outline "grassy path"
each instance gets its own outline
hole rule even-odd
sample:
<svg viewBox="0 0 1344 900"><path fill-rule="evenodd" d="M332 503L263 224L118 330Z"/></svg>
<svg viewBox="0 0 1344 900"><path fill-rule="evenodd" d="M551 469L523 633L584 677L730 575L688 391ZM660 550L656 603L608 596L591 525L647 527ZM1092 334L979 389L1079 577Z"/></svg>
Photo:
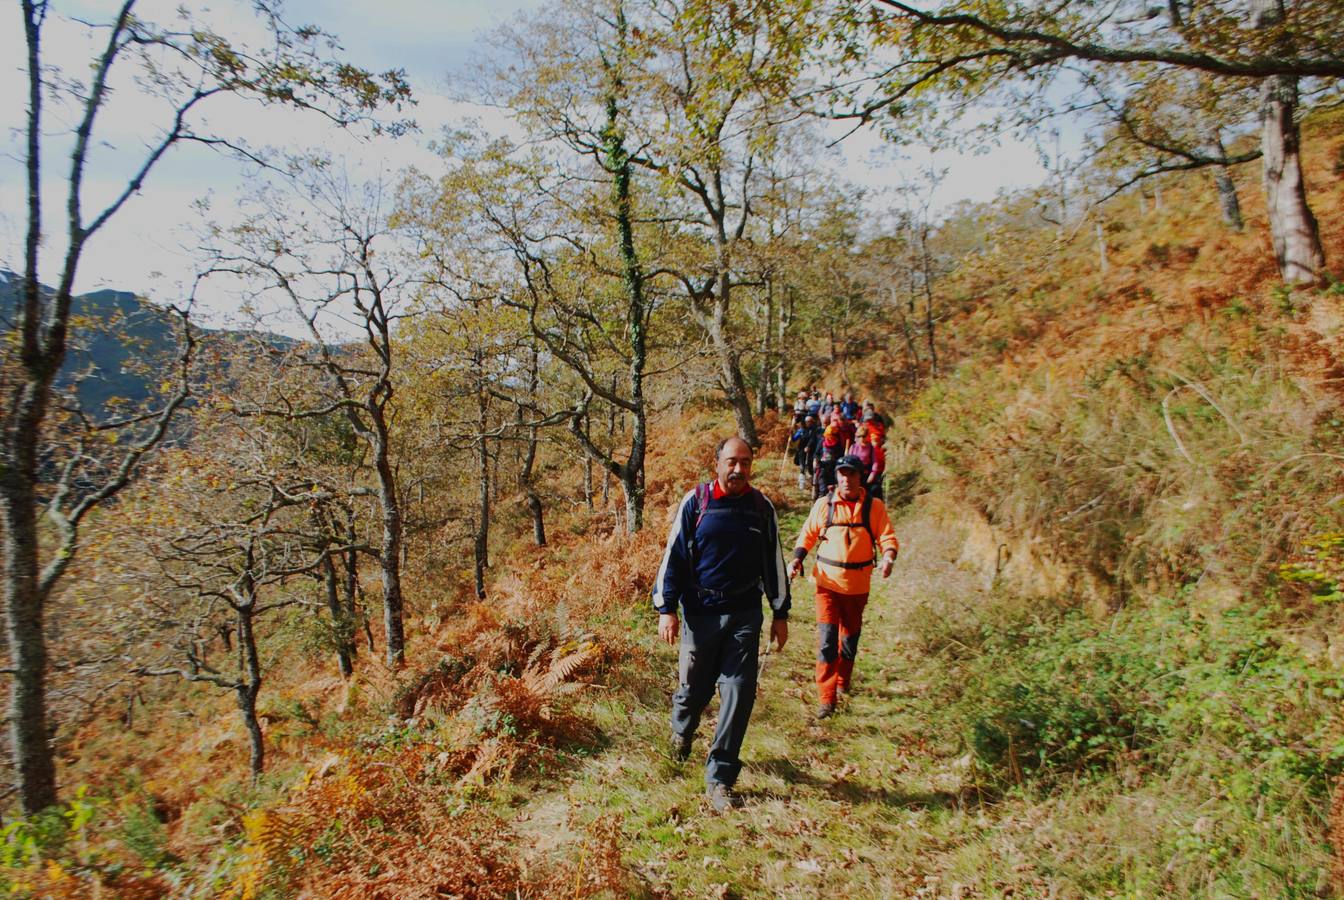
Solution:
<svg viewBox="0 0 1344 900"><path fill-rule="evenodd" d="M676 765L666 754L668 699L675 684L675 650L661 647L646 696L616 695L595 704L599 724L612 743L577 769L561 792L529 797L515 812L515 822L535 854L550 854L584 867L597 864L586 826L601 817L618 818L623 863L640 875L637 892L683 896L811 896L835 892L851 896L971 896L954 875L971 861L958 861L958 844L988 826L968 782L968 767L954 738L929 732L926 661L897 631L898 610L913 604L972 602L980 589L976 578L955 566L960 539L917 511L897 522L903 551L892 577L875 588L866 618L852 696L833 720L814 721L816 698L812 677L816 643L812 585L796 580L790 641L782 654L765 655L758 699L744 750L745 769L738 786L746 806L722 816L712 812L703 798L703 757L713 726L713 704L702 722L690 762ZM803 518L801 510L785 517L781 530L791 540ZM654 619L642 623L652 640Z"/></svg>

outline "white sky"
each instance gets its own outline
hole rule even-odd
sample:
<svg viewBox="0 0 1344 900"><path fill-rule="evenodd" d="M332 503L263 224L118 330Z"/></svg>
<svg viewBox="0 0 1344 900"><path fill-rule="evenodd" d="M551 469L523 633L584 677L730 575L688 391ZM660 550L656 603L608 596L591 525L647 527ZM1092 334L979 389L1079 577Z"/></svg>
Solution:
<svg viewBox="0 0 1344 900"><path fill-rule="evenodd" d="M487 129L504 127L499 112L452 101L446 96L445 74L463 70L481 32L541 6L536 0L381 0L377 4L323 0L289 0L286 17L293 23L314 22L339 38L350 62L377 71L404 67L419 104L412 112L421 131L395 140L359 141L310 117L240 105L214 110L211 117L256 146L268 145L293 150L324 148L366 175L429 160L426 144L447 127L475 118ZM201 147L177 147L152 173L145 187L87 247L75 288L79 292L108 287L139 292L164 303L179 298L195 272L193 229L203 220L194 203L208 197L213 217L224 218L250 174L239 165ZM22 124L26 105L25 52L18 4L0 16L0 260L0 268L21 269L25 203ZM936 209L963 199L990 200L999 190L1038 184L1045 175L1033 149L1020 143L1006 142L985 156L940 155L933 162L949 171L933 202ZM95 147L87 210L120 186L144 143L142 122L157 121L154 106L125 84L100 118L102 142ZM856 132L839 147L843 177L875 191L898 184L930 161L926 152L902 163L872 130ZM53 2L56 12L46 37L45 61L63 67L67 75L82 77L92 49L86 28L70 21L71 16L103 21L120 5L103 0ZM70 141L58 132L70 122L65 110L47 105L49 154L44 202L49 231L61 229L65 199L60 176ZM206 317L222 325L238 302L225 294L205 297ZM64 242L53 238L46 251L45 280L52 281ZM179 0L142 0L145 18L175 8ZM251 24L239 19L243 37ZM836 125L835 136L848 129Z"/></svg>

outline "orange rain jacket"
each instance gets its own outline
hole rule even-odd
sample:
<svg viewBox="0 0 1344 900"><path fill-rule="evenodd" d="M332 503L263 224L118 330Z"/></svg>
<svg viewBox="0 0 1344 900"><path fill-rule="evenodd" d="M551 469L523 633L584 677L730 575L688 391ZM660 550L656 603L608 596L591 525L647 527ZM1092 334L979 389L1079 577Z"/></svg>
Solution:
<svg viewBox="0 0 1344 900"><path fill-rule="evenodd" d="M869 522L877 548L862 524L862 504L866 492L861 489L860 498L854 501L843 500L836 494L829 494L817 500L798 536L794 552L799 559L816 546L818 558L810 577L818 587L846 595L861 595L869 593L872 573L881 554L898 551L899 543L893 531L883 500L874 499L870 507ZM827 507L833 501L832 525L826 529Z"/></svg>

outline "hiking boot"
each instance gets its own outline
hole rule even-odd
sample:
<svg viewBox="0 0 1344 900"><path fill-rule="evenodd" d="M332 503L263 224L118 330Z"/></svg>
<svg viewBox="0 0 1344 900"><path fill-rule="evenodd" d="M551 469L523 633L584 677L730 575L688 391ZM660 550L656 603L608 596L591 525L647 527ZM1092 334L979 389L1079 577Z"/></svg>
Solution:
<svg viewBox="0 0 1344 900"><path fill-rule="evenodd" d="M669 744L669 754L676 762L683 762L688 759L692 748L692 744L693 740L692 736L684 736L674 732L671 736Z"/></svg>
<svg viewBox="0 0 1344 900"><path fill-rule="evenodd" d="M715 811L721 813L741 806L740 798L733 788L727 785L715 782L708 785L706 791L710 804Z"/></svg>
<svg viewBox="0 0 1344 900"><path fill-rule="evenodd" d="M816 718L819 720L829 718L835 713L836 706L834 703L820 704L816 713Z"/></svg>

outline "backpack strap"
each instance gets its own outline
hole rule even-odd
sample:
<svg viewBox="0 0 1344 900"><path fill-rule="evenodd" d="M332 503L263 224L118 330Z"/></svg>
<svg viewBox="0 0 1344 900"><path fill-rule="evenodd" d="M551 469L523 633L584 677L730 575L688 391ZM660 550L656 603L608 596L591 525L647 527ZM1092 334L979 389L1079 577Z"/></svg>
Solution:
<svg viewBox="0 0 1344 900"><path fill-rule="evenodd" d="M706 482L697 485L695 489L695 497L697 504L697 515L695 523L695 531L697 531L706 514L708 505L712 497L712 482ZM692 536L694 539L694 531Z"/></svg>
<svg viewBox="0 0 1344 900"><path fill-rule="evenodd" d="M865 496L861 506L861 520L859 524L847 523L842 527L863 527L869 534L872 542L874 559L877 555L878 543L871 525L871 509L874 498L871 492L865 489ZM827 511L823 529L823 533L834 525L834 507L836 496L836 490L834 486L828 489Z"/></svg>
<svg viewBox="0 0 1344 900"><path fill-rule="evenodd" d="M695 491L695 497L698 509L695 524L695 528L692 534L692 547L695 548L695 535L707 513L708 506L713 496L713 482L707 482L697 485ZM754 511L761 520L763 529L770 520L770 508L769 503L762 492L751 486L748 490L752 500Z"/></svg>
<svg viewBox="0 0 1344 900"><path fill-rule="evenodd" d="M698 509L690 544L693 576L697 567L698 551L699 546L697 536L699 527L706 515L708 506L713 496L713 481L700 484L695 488L695 497ZM762 578L769 567L769 557L770 549L768 540L763 539L768 532L771 519L769 503L764 494L753 486L748 490L752 500L753 510L761 521L764 551Z"/></svg>
<svg viewBox="0 0 1344 900"><path fill-rule="evenodd" d="M874 498L870 490L865 490L865 497L862 504L861 511L861 516L862 526L868 531L873 547L873 555L875 559L878 554L878 543L874 532L871 525L871 511Z"/></svg>

